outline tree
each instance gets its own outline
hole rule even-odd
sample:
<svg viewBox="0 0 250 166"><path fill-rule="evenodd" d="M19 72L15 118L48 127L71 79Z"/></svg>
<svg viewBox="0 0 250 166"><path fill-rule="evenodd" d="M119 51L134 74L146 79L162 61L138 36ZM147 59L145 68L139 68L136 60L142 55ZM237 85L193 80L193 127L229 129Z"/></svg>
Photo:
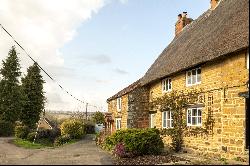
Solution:
<svg viewBox="0 0 250 166"><path fill-rule="evenodd" d="M21 121L26 125L32 128L36 126L34 125L39 121L40 117L40 115L44 109L45 99L43 88L43 85L45 82L42 77L40 73L40 68L39 68L37 63L35 63L27 69L27 75L23 78L22 79L22 84L21 88L22 94L26 97L23 97L24 101L24 105L21 116L20 117Z"/></svg>
<svg viewBox="0 0 250 166"><path fill-rule="evenodd" d="M105 121L104 114L98 111L98 112L95 113L93 117L93 120L96 122L94 123L100 124L104 124Z"/></svg>
<svg viewBox="0 0 250 166"><path fill-rule="evenodd" d="M13 123L17 120L18 120L18 115L20 115L21 108L22 108L21 104L20 95L20 91L19 78L21 74L19 61L16 50L14 46L12 46L5 61L2 61L2 68L0 69L0 73L2 76L2 78L0 82L0 120L4 120Z"/></svg>

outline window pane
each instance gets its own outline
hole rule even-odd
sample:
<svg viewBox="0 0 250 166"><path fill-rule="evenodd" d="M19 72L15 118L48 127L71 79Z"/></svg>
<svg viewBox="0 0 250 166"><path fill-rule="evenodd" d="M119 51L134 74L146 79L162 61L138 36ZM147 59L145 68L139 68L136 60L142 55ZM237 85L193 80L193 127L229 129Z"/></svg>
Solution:
<svg viewBox="0 0 250 166"><path fill-rule="evenodd" d="M201 80L201 69L199 67L197 70L197 82L200 82Z"/></svg>
<svg viewBox="0 0 250 166"><path fill-rule="evenodd" d="M173 120L170 120L170 127L173 127Z"/></svg>
<svg viewBox="0 0 250 166"><path fill-rule="evenodd" d="M191 124L191 116L188 116L188 124Z"/></svg>
<svg viewBox="0 0 250 166"><path fill-rule="evenodd" d="M172 85L171 79L169 79L168 84L169 82L168 89L169 90L171 90L172 86L171 83Z"/></svg>
<svg viewBox="0 0 250 166"><path fill-rule="evenodd" d="M188 122L186 123L191 124L191 110L188 110L187 113L188 119L187 120Z"/></svg>
<svg viewBox="0 0 250 166"><path fill-rule="evenodd" d="M170 111L167 111L167 119L170 119Z"/></svg>
<svg viewBox="0 0 250 166"><path fill-rule="evenodd" d="M167 120L167 127L170 127L170 120Z"/></svg>
<svg viewBox="0 0 250 166"><path fill-rule="evenodd" d="M163 119L166 120L167 118L167 112L163 112Z"/></svg>
<svg viewBox="0 0 250 166"><path fill-rule="evenodd" d="M197 116L197 109L192 109L192 116Z"/></svg>
<svg viewBox="0 0 250 166"><path fill-rule="evenodd" d="M191 71L187 72L187 83L190 84L191 84L191 72L189 72Z"/></svg>
<svg viewBox="0 0 250 166"><path fill-rule="evenodd" d="M198 124L201 124L201 117L198 117Z"/></svg>
<svg viewBox="0 0 250 166"><path fill-rule="evenodd" d="M194 68L192 71L192 84L195 84L196 82L196 70Z"/></svg>
<svg viewBox="0 0 250 166"><path fill-rule="evenodd" d="M165 80L162 81L162 87L164 92L166 90L165 86L166 88L165 84Z"/></svg>
<svg viewBox="0 0 250 166"><path fill-rule="evenodd" d="M163 120L163 127L166 127L166 120Z"/></svg>
<svg viewBox="0 0 250 166"><path fill-rule="evenodd" d="M197 117L192 117L192 125L197 125Z"/></svg>
<svg viewBox="0 0 250 166"><path fill-rule="evenodd" d="M202 110L198 109L198 116L201 116L201 111Z"/></svg>

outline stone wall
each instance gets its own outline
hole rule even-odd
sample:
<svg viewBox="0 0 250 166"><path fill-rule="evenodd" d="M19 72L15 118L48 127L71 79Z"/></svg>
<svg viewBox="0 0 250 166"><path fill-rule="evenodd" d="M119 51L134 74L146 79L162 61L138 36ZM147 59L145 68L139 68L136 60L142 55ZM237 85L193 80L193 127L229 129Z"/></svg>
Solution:
<svg viewBox="0 0 250 166"><path fill-rule="evenodd" d="M202 110L202 127L205 127L205 122L208 117L208 113L213 118L215 123L210 128L209 134L191 135L184 137L184 144L185 148L193 150L200 153L214 154L221 157L232 158L238 155L242 155L246 154L245 147L245 98L239 96L240 92L248 91L246 83L249 79L248 77L249 71L246 67L246 50L226 56L228 57L211 62L206 63L201 65L201 84L188 87L186 87L186 72L181 72L170 77L172 80L172 90L191 90L195 88L198 89L202 88L205 92L205 105ZM161 81L158 81L150 86L149 92L150 96L150 101L154 98L160 97L164 95L162 91ZM162 116L160 111L157 111L155 118L156 126L158 128L162 128ZM170 143L171 139L167 137L163 139L165 143Z"/></svg>
<svg viewBox="0 0 250 166"><path fill-rule="evenodd" d="M136 88L136 89L129 93L128 102L128 116L127 120L128 128L145 128L149 127L149 113L148 109L149 97L149 93L148 89L144 87L139 87L141 88Z"/></svg>
<svg viewBox="0 0 250 166"><path fill-rule="evenodd" d="M121 97L122 99L122 106L121 110L118 110L117 107L117 99L112 100L108 102L108 112L112 113L112 119L114 119L114 122L112 126L112 132L115 132L116 130L116 118L121 118L121 127L122 129L126 129L127 128L127 124L128 108L128 94L126 94Z"/></svg>

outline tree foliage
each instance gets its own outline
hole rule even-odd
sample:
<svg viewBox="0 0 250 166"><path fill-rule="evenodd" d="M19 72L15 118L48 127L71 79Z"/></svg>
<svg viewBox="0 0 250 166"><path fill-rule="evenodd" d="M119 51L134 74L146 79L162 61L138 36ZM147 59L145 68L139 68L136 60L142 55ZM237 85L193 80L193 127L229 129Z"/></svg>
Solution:
<svg viewBox="0 0 250 166"><path fill-rule="evenodd" d="M22 83L21 90L23 95L24 105L20 119L26 125L30 127L34 127L37 122L39 121L40 117L40 115L44 109L45 99L43 88L43 85L45 82L42 77L40 69L37 63L35 63L27 69L27 75L23 78L22 79Z"/></svg>
<svg viewBox="0 0 250 166"><path fill-rule="evenodd" d="M95 113L93 117L94 122L98 124L104 124L105 122L104 114L98 111L98 112Z"/></svg>
<svg viewBox="0 0 250 166"><path fill-rule="evenodd" d="M22 107L21 93L20 92L19 78L21 74L20 69L19 58L18 58L16 50L14 46L12 46L5 61L3 59L2 64L2 68L0 69L0 73L2 77L1 81L0 82L0 119L3 120L13 123L17 120L18 120Z"/></svg>

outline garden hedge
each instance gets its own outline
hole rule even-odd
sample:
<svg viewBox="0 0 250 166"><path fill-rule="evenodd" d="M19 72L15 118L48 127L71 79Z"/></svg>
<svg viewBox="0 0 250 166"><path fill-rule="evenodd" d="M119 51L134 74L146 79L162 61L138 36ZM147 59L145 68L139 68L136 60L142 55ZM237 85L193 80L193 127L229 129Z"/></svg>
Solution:
<svg viewBox="0 0 250 166"><path fill-rule="evenodd" d="M110 136L105 139L104 146L107 150L113 150L116 146L118 144L124 144L126 151L126 152L131 153L135 155L159 154L161 153L164 147L164 146L161 136L160 138L160 133L158 129L127 129L123 130L119 130Z"/></svg>

